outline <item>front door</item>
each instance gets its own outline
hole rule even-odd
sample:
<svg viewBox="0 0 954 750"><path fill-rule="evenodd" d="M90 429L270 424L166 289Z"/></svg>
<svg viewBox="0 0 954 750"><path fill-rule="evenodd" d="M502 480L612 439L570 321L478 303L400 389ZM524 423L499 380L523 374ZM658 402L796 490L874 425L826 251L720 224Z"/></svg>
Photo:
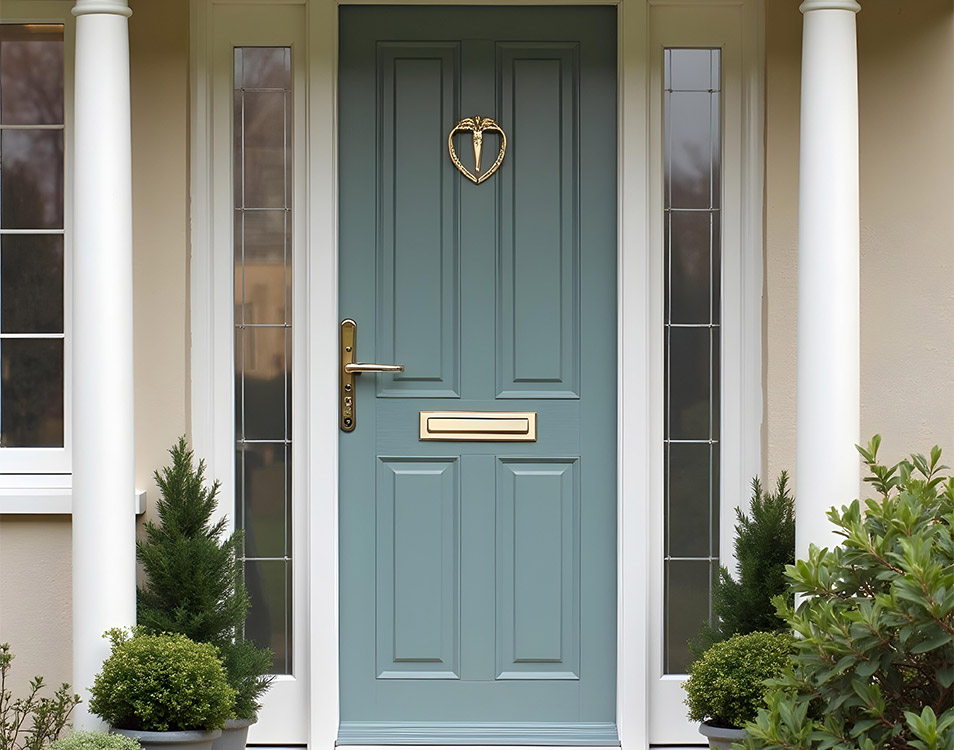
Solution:
<svg viewBox="0 0 954 750"><path fill-rule="evenodd" d="M355 361L404 365L403 373L361 374L340 397L340 744L616 744L616 350L616 8L607 7L341 7L339 57L340 317L354 320L356 336L341 354Z"/></svg>

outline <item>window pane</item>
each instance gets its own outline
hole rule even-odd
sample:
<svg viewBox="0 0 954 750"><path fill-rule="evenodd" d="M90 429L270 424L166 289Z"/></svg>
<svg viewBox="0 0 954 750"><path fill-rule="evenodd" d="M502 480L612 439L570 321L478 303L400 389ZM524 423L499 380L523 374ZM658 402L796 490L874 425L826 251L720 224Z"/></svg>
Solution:
<svg viewBox="0 0 954 750"><path fill-rule="evenodd" d="M0 132L0 229L61 229L63 225L64 182L63 163L63 130L6 130Z"/></svg>
<svg viewBox="0 0 954 750"><path fill-rule="evenodd" d="M292 320L291 307L292 269L292 218L290 190L293 153L291 139L291 61L289 48L243 48L234 50L233 126L234 216L234 301L236 388L236 524L245 530L246 579L253 602L247 623L247 636L274 651L276 673L290 672L292 647L290 582L292 574L291 411Z"/></svg>
<svg viewBox="0 0 954 750"><path fill-rule="evenodd" d="M277 674L291 674L291 650L292 644L291 621L291 563L284 560L246 560L245 565L245 581L250 594L251 605L246 623L246 636L258 646L271 648L273 652L273 671Z"/></svg>
<svg viewBox="0 0 954 750"><path fill-rule="evenodd" d="M63 25L41 24L0 24L0 123L24 125L59 124L64 123L63 106L64 63L63 52Z"/></svg>
<svg viewBox="0 0 954 750"><path fill-rule="evenodd" d="M64 239L62 235L1 235L0 240L0 330L4 333L63 333L64 309L63 253Z"/></svg>
<svg viewBox="0 0 954 750"><path fill-rule="evenodd" d="M665 672L682 674L690 662L686 642L698 634L703 621L709 619L712 573L718 568L720 497L719 493L721 265L721 130L720 97L721 51L716 49L664 49L664 124L665 382L664 450L665 454Z"/></svg>
<svg viewBox="0 0 954 750"><path fill-rule="evenodd" d="M0 344L0 444L4 447L62 447L64 434L64 396L63 339L4 339Z"/></svg>

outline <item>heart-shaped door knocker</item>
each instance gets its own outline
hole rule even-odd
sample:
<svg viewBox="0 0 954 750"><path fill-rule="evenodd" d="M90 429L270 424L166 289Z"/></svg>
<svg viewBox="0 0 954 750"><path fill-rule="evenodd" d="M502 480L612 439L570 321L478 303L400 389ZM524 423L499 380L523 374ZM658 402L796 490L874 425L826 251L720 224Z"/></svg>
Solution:
<svg viewBox="0 0 954 750"><path fill-rule="evenodd" d="M507 141L505 133L493 119L479 116L475 116L463 119L456 124L448 136L448 147L451 160L461 173L476 184L482 183L498 170L505 156ZM472 132L475 161L475 173L473 173L462 164L456 153L453 141L454 135L459 132ZM484 132L496 132L501 136L501 142L499 152L493 165L485 172L481 174L481 163L482 141Z"/></svg>

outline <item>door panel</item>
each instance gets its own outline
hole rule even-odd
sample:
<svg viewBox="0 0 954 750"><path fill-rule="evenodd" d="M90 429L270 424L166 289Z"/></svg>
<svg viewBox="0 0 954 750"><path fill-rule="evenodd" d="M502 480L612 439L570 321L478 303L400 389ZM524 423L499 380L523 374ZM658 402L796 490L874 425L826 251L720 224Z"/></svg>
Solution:
<svg viewBox="0 0 954 750"><path fill-rule="evenodd" d="M615 744L616 657L616 193L615 8L443 8L422 7L340 8L340 314L357 320L357 360L405 364L405 373L356 378L355 429L340 440L340 743ZM539 431L535 442L423 442L418 439L420 410L536 411ZM507 134L507 152L499 171L478 186L464 178L449 159L447 137L458 120L475 115L494 118ZM455 149L466 167L475 168L470 133L455 137ZM498 155L499 134L485 134L481 165L486 169Z"/></svg>

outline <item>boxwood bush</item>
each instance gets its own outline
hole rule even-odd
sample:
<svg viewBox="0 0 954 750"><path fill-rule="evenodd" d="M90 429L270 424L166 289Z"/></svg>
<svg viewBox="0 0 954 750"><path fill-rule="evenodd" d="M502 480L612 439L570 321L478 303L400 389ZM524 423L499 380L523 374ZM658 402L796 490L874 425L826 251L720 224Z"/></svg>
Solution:
<svg viewBox="0 0 954 750"><path fill-rule="evenodd" d="M788 633L772 632L755 632L746 634L738 634L709 647L689 668L689 678L684 685L687 694L686 703L689 708L689 719L697 721L706 720L719 726L740 728L755 718L759 708L764 706L765 680L779 676L788 664L792 648L792 638Z"/></svg>
<svg viewBox="0 0 954 750"><path fill-rule="evenodd" d="M135 633L130 637L125 631L114 629L109 634L113 648L90 690L90 710L115 728L151 731L213 729L222 728L234 706L235 692L228 684L224 667L214 646L204 643L196 643L180 634L153 634Z"/></svg>

